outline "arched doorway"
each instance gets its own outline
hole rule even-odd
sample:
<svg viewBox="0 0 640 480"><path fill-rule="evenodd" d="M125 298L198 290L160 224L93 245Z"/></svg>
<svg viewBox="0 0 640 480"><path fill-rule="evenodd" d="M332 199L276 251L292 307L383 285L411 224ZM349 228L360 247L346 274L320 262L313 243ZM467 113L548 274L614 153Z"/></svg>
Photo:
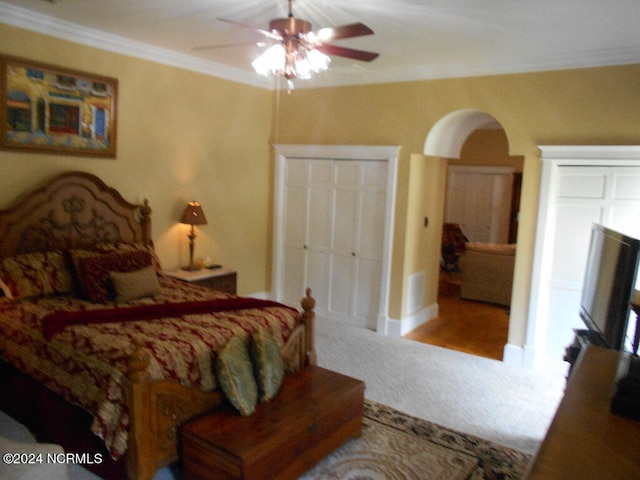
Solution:
<svg viewBox="0 0 640 480"><path fill-rule="evenodd" d="M498 190L493 192L493 206L479 200L479 193L473 188L454 191L455 182L448 182L453 193L449 195L448 203L466 196L466 203L476 208L487 208L486 216L491 216L496 209L496 201L502 204L501 209L509 218L509 234L501 237L500 243L516 243L517 217L524 156L509 156L509 142L505 131L499 121L487 112L473 109L465 109L452 112L436 123L427 136L423 154L447 159L452 179L454 172L471 171L470 177L485 178L487 170L492 178L496 177L495 172L512 172L507 175L497 175L506 179L508 190ZM490 358L502 359L507 339L510 320L509 311L512 277L511 272L507 289L501 286L508 293L498 296L506 300L470 296L475 300L485 300L482 304L460 300L460 284L454 289L457 302L455 312L466 309L476 315L480 315L480 310L490 317L495 314L496 321L490 324L498 330L492 335L479 335L478 329L460 327L456 330L451 324L446 328L453 328L445 334L450 339L453 332L461 332L457 335L472 335L476 338L459 338L453 342L452 348L475 353L473 343L485 341L494 343L484 350ZM440 309L443 314L451 312L452 300L449 296L439 298ZM463 230L468 230L469 241L486 242L484 238L473 238L477 235L470 224L465 224ZM461 276L441 271L442 277L449 281L458 282ZM455 216L445 204L445 223L448 215ZM451 295L451 290L445 289L447 295ZM497 284L504 283L498 277ZM498 302L501 306L488 304ZM483 354L483 347L477 354ZM475 211L472 215L483 213ZM510 267L513 268L513 256ZM496 272L502 267L496 266Z"/></svg>

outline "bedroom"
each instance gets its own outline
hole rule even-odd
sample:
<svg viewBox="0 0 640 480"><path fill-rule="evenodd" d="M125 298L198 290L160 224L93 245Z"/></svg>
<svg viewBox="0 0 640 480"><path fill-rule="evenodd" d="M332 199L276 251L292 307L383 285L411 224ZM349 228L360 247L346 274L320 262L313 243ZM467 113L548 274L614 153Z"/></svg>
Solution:
<svg viewBox="0 0 640 480"><path fill-rule="evenodd" d="M416 191L414 173L427 169L422 152L425 139L432 127L449 113L468 108L481 110L498 119L507 133L511 155L524 155L524 179L519 244L509 344L523 346L526 328L540 171L538 144L637 144L640 98L637 83L640 65L624 65L586 69L309 90L296 90L293 95L277 97L268 90L66 41L1 23L2 53L115 77L119 79L118 150L117 159L98 159L1 151L0 208L6 207L29 186L65 170L89 170L119 189L130 200L149 198L154 209L154 240L165 268L174 268L188 262L187 228L177 222L187 201L195 199L204 205L210 224L198 228L197 254L238 269L238 293L262 295L271 290L271 243L273 212L273 143L400 145L389 311L389 317L400 320L408 316L405 305L410 275L434 263L435 257L414 247L426 238L437 248L432 231L415 228L414 218L424 217L423 204L438 212L430 191ZM437 280L428 279L424 293L425 307L435 302Z"/></svg>
<svg viewBox="0 0 640 480"><path fill-rule="evenodd" d="M399 321L408 315L405 306L409 276L435 262L433 253L420 251L414 246L436 230L416 230L408 215L418 216L421 224L426 204L436 213L439 207L431 205L430 192L412 191L410 171L426 167L421 162L424 141L432 126L449 113L470 107L483 111L498 119L508 135L510 155L524 155L522 207L520 217L519 246L508 344L522 346L525 337L540 167L537 144L637 144L640 94L635 86L640 65L626 65L574 70L320 89L301 89L277 99L267 90L69 42L0 23L4 53L119 78L120 82L118 152L116 160L0 152L4 174L1 179L1 206L7 206L26 186L60 171L78 169L89 171L116 185L131 199L149 198L155 209L154 236L158 252L167 269L187 262L187 231L177 221L186 202L195 198L205 206L210 224L199 229L197 252L238 270L238 291L242 294L258 294L270 291L273 157L270 143L400 145L388 317ZM424 292L424 306L435 303L437 280L427 279ZM299 111L314 110L314 115L299 115Z"/></svg>
<svg viewBox="0 0 640 480"><path fill-rule="evenodd" d="M399 321L408 315L405 307L409 276L434 264L435 254L416 249L417 242L434 240L434 231L416 229L409 216L424 217L423 204L438 212L428 192L414 192L409 172L426 167L421 162L424 141L431 128L449 113L472 107L497 118L508 135L510 155L524 155L522 207L520 217L519 246L508 344L522 346L525 337L540 170L538 144L637 144L640 94L635 85L640 65L625 65L573 70L304 90L277 98L267 90L53 38L2 23L3 53L119 78L118 154L116 160L0 152L4 174L0 180L0 206L6 206L21 193L23 186L65 170L82 169L96 174L132 199L149 198L155 208L154 239L164 266L171 269L187 262L188 248L185 227L177 223L185 203L194 198L205 206L210 224L199 229L197 250L201 256L237 268L239 294L261 294L270 290L273 157L270 143L400 145L388 316ZM424 292L425 307L436 302L437 280L428 275ZM314 115L299 115L299 111L314 110Z"/></svg>

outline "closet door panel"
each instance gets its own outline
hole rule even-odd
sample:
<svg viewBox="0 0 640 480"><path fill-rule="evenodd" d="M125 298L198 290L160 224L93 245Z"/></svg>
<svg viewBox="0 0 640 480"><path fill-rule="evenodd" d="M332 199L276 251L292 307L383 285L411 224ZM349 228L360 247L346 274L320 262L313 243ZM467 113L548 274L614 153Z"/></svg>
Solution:
<svg viewBox="0 0 640 480"><path fill-rule="evenodd" d="M360 219L358 235L358 245L357 252L360 257L378 258L382 257L384 233L385 229L384 218L381 214L384 210L386 203L386 196L384 192L364 192L362 195L362 210L360 215Z"/></svg>
<svg viewBox="0 0 640 480"><path fill-rule="evenodd" d="M379 294L381 286L380 280L381 276L381 262L378 260L363 258L361 257L357 259L357 269L358 287L356 291L355 308L355 316L363 326L371 329L375 329L377 320L376 317L379 307Z"/></svg>
<svg viewBox="0 0 640 480"><path fill-rule="evenodd" d="M333 170L330 162L316 160L308 161L310 170L308 188L309 196L307 226L307 246L312 249L326 251L330 248L332 215L332 192Z"/></svg>
<svg viewBox="0 0 640 480"><path fill-rule="evenodd" d="M469 166L451 166L448 170L446 212L445 222L459 224L463 232L470 241L498 243L507 243L509 236L509 225L513 184L513 170L505 167Z"/></svg>
<svg viewBox="0 0 640 480"><path fill-rule="evenodd" d="M354 233L358 224L358 217L357 206L358 196L356 191L350 190L339 190L335 191L335 206L333 214L333 236L332 247L335 252L345 255L349 255L355 251L356 247Z"/></svg>
<svg viewBox="0 0 640 480"><path fill-rule="evenodd" d="M309 248L318 249L326 251L330 248L331 242L332 220L332 191L328 188L323 186L317 187L312 185L309 190L310 199L309 204L309 213L307 223L307 239L306 243Z"/></svg>
<svg viewBox="0 0 640 480"><path fill-rule="evenodd" d="M303 296L306 288L305 267L306 251L301 247L284 247L283 274L286 281L282 282L282 299L283 303L299 308L300 300Z"/></svg>
<svg viewBox="0 0 640 480"><path fill-rule="evenodd" d="M291 245L304 246L306 239L307 209L307 187L293 186L289 186L286 193L284 231L284 239L285 245Z"/></svg>
<svg viewBox="0 0 640 480"><path fill-rule="evenodd" d="M353 301L354 283L356 280L354 277L354 263L352 255L338 255L334 254L332 257L332 267L330 289L330 298L329 313L333 318L344 321L350 321L353 314Z"/></svg>
<svg viewBox="0 0 640 480"><path fill-rule="evenodd" d="M305 288L310 287L316 300L316 310L318 314L322 315L326 314L329 296L330 255L326 252L318 252L306 250L306 275Z"/></svg>

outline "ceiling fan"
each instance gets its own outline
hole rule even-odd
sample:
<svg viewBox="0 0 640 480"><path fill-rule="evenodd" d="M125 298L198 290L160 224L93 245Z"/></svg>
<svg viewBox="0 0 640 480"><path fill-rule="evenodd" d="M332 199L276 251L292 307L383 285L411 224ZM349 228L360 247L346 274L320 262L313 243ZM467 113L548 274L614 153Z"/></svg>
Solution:
<svg viewBox="0 0 640 480"><path fill-rule="evenodd" d="M329 55L342 57L360 61L369 62L378 57L378 53L354 49L327 43L329 41L362 36L374 34L373 30L362 23L356 23L335 27L325 27L313 32L311 22L294 17L292 10L292 0L288 0L288 16L284 18L277 18L270 21L268 31L230 20L219 18L218 20L249 29L262 35L268 39L264 45L272 45L251 64L258 73L266 75L271 74L284 77L289 81L295 78L309 79L313 74L326 69L330 62ZM195 47L201 49L206 47Z"/></svg>

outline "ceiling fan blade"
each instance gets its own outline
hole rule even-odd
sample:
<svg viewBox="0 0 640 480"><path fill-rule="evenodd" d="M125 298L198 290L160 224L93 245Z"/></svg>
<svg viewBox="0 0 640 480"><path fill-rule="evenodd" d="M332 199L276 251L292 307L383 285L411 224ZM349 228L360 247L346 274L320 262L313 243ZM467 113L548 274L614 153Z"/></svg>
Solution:
<svg viewBox="0 0 640 480"><path fill-rule="evenodd" d="M250 30L265 36L271 39L277 40L281 40L283 38L279 34L275 34L272 32L257 28L250 25L245 24L231 20L226 19L222 18L217 18L218 21L226 22L239 27Z"/></svg>
<svg viewBox="0 0 640 480"><path fill-rule="evenodd" d="M338 56L362 61L369 62L380 56L378 53L359 50L328 44L322 44L314 48L321 52L330 55Z"/></svg>
<svg viewBox="0 0 640 480"><path fill-rule="evenodd" d="M351 24L335 27L328 27L322 28L316 31L315 34L321 41L330 41L336 39L350 38L355 37L374 34L373 30L361 22Z"/></svg>
<svg viewBox="0 0 640 480"><path fill-rule="evenodd" d="M266 42L253 41L251 42L243 42L227 44L207 45L191 47L190 50L195 51L211 50L215 49L228 48L250 46L257 46L261 47L267 44Z"/></svg>

